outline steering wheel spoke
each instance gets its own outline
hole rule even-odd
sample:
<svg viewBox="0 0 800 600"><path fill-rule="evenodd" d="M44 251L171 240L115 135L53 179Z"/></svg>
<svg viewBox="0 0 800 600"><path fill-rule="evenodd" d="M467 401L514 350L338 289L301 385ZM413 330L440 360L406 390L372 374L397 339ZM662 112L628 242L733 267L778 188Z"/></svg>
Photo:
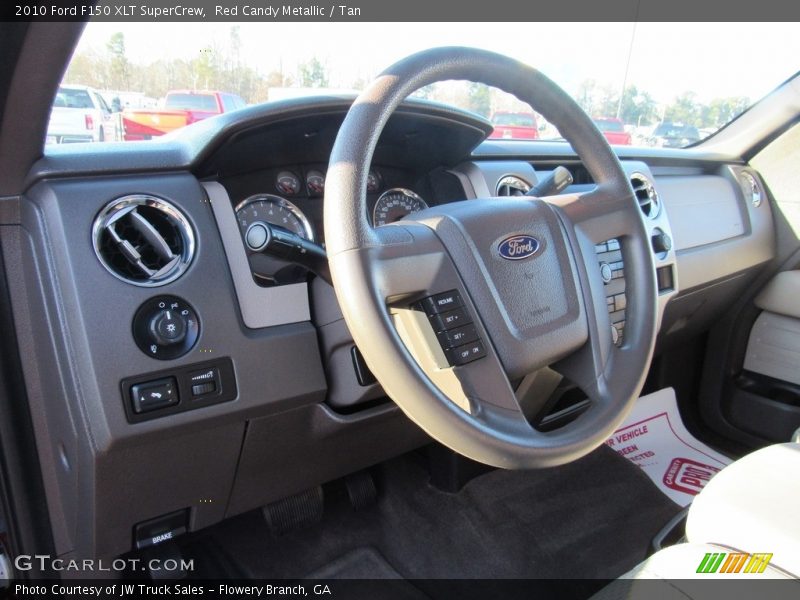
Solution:
<svg viewBox="0 0 800 600"><path fill-rule="evenodd" d="M635 205L632 191L624 185L600 185L589 191L541 198L560 210L573 229L578 230L594 244L599 244L611 239L619 239L642 227L638 212L632 209Z"/></svg>
<svg viewBox="0 0 800 600"><path fill-rule="evenodd" d="M374 232L374 243L362 251L369 257L370 276L377 292L388 305L427 294L432 295L438 291L445 290L443 281L452 281L456 270L446 251L434 233L427 227L415 224L395 224L376 228Z"/></svg>

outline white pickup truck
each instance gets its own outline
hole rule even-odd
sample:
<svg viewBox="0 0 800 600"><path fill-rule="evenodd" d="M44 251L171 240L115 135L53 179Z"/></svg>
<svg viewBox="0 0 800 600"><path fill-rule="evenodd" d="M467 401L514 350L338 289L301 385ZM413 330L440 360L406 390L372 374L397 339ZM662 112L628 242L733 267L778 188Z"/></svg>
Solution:
<svg viewBox="0 0 800 600"><path fill-rule="evenodd" d="M118 114L114 114L100 94L92 88L86 86L70 85L60 85L50 115L46 143L101 142L119 139Z"/></svg>

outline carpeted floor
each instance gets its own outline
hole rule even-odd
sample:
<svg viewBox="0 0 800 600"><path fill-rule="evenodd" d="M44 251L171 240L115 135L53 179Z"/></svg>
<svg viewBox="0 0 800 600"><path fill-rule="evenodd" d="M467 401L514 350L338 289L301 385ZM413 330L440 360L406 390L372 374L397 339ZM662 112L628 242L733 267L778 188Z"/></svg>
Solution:
<svg viewBox="0 0 800 600"><path fill-rule="evenodd" d="M406 456L381 465L375 473L380 498L376 505L358 512L342 507L327 512L323 523L276 538L271 536L258 512L244 515L207 530L195 543L215 546L216 564L227 563L227 574L258 578L342 577L347 579L404 577L431 598L442 588L424 580L475 578L544 579L612 579L631 568L644 558L653 535L679 510L634 466L605 447L578 461L561 467L536 471L492 471L472 480L459 494L442 493L429 485L425 468ZM405 597L416 597L408 589Z"/></svg>

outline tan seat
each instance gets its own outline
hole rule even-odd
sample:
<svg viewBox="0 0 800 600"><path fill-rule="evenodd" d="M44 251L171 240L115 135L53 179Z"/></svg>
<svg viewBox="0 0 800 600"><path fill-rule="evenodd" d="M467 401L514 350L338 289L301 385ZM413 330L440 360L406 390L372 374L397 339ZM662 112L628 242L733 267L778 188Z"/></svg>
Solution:
<svg viewBox="0 0 800 600"><path fill-rule="evenodd" d="M719 580L726 580L727 591L743 591L757 580L782 579L772 588L759 588L759 600L766 600L773 591L777 597L800 597L800 581L796 578L800 571L800 444L791 443L774 445L754 452L733 463L716 475L693 501L688 514L686 532L687 542L668 547L656 553L595 595L592 600L615 600L639 598L689 599L720 598Z"/></svg>
<svg viewBox="0 0 800 600"><path fill-rule="evenodd" d="M773 445L754 452L731 464L716 475L693 501L687 518L686 537L690 542L711 543L754 553L772 553L770 563L796 576L800 576L800 444L787 443Z"/></svg>

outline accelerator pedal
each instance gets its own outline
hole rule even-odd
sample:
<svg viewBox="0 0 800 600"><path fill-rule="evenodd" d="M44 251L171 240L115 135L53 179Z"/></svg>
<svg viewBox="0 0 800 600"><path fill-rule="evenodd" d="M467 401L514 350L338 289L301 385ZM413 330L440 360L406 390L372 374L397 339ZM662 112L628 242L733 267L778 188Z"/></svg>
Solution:
<svg viewBox="0 0 800 600"><path fill-rule="evenodd" d="M352 506L356 510L361 510L373 505L377 499L377 489L373 477L369 471L364 470L352 474L345 477L345 484L347 491L348 497Z"/></svg>

